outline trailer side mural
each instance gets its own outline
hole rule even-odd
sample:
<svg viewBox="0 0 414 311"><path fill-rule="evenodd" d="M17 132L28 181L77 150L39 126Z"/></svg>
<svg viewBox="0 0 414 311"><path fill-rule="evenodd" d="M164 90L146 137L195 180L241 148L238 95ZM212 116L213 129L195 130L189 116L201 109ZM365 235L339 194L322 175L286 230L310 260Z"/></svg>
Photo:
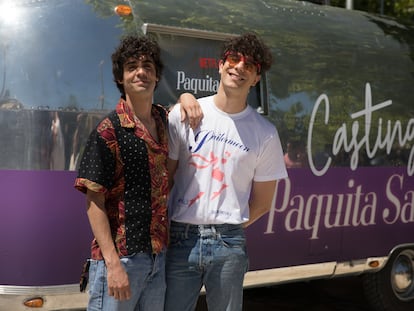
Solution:
<svg viewBox="0 0 414 311"><path fill-rule="evenodd" d="M278 184L273 209L247 230L250 269L246 277L246 286L256 286L316 278L328 278L346 275L363 275L369 297L375 310L406 310L414 307L414 96L414 26L375 15L289 0L257 1L241 0L237 5L217 0L193 2L190 8L186 0L119 1L39 0L2 1L0 11L0 142L3 147L0 153L0 203L4 212L0 222L0 233L4 237L0 251L0 310L27 310L23 302L29 305L42 304L43 310L80 309L85 307L87 295L79 293L79 277L83 262L88 257L91 235L85 211L84 197L72 188L84 141L97 121L116 104L119 94L112 80L110 55L123 33L138 32L156 37L162 47L166 70L154 100L165 105L174 104L179 93L192 91L197 97L214 93L218 84L218 54L221 41L231 35L251 31L259 33L271 48L275 58L273 66L249 96L249 103L276 125L283 144L289 177ZM124 14L118 5L128 5L132 12Z"/></svg>

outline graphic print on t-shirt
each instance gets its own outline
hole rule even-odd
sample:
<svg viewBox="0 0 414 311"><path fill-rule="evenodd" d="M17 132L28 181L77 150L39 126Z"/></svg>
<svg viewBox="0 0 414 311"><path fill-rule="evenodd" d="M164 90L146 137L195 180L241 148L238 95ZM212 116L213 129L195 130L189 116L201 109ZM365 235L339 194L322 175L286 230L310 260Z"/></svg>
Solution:
<svg viewBox="0 0 414 311"><path fill-rule="evenodd" d="M220 186L217 190L212 193L210 200L213 200L219 196L228 186L225 182L224 184L225 175L224 170L221 169L221 166L225 166L227 161L231 157L231 153L226 151L221 159L212 152L210 152L209 158L203 156L199 154L193 154L190 159L189 165L194 166L197 170L206 169L212 166L212 171L211 176L214 180L218 181ZM201 191L192 199L191 199L188 206L190 207L193 204L205 194Z"/></svg>

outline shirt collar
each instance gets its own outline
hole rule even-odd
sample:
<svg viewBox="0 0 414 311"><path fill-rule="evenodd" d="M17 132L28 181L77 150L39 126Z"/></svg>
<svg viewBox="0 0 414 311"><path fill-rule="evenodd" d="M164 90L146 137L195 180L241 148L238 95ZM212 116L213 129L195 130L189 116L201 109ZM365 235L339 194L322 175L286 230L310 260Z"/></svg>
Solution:
<svg viewBox="0 0 414 311"><path fill-rule="evenodd" d="M126 101L122 98L121 97L116 107L116 111L119 117L121 127L132 128L136 127L135 126L134 118L134 114L131 108L127 105Z"/></svg>

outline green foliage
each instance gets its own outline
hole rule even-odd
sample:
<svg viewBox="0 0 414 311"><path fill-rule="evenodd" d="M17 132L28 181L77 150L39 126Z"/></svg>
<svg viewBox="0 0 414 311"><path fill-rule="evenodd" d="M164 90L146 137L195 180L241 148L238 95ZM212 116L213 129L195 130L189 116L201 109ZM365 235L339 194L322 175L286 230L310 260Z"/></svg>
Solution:
<svg viewBox="0 0 414 311"><path fill-rule="evenodd" d="M399 19L407 19L414 20L414 0L353 0L353 9L362 11L384 15L392 17ZM305 0L305 1L322 4L329 5L337 7L346 7L346 0Z"/></svg>
<svg viewBox="0 0 414 311"><path fill-rule="evenodd" d="M103 18L109 18L113 16L116 6L123 3L122 1L112 0L85 0L85 3L92 6L97 15ZM135 17L135 14L132 15L121 17L120 18L121 23L116 27L122 28L125 34L130 34L135 33L140 31L140 23L139 19Z"/></svg>
<svg viewBox="0 0 414 311"><path fill-rule="evenodd" d="M316 117L313 135L318 138L313 144L314 150L324 150L325 146L333 141L337 129L344 126L349 137L352 137L352 125L357 121L360 125L360 130L354 139L361 139L366 127L373 128L369 133L371 140L375 141L381 118L386 122L406 124L414 115L414 109L411 95L406 93L413 86L413 77L410 70L414 61L413 29L410 23L400 23L395 20L365 13L360 11L379 13L381 2L377 0L354 0L354 12L332 6L345 7L345 0L318 1L330 3L331 7L315 5L288 0L276 0L258 1L240 0L235 6L233 2L217 0L151 0L129 1L133 9L133 16L128 20L121 20L120 27L124 28L126 32L139 30L142 23L148 23L216 32L237 34L252 30L258 32L272 50L274 57L274 63L271 70L266 74L270 95L269 104L271 108L267 117L276 124L284 145L289 140L302 145L306 144L310 113L315 103L322 94L329 99L329 123L323 124L325 110L321 109ZM414 0L404 0L398 1L384 0L383 13L399 18L412 18L413 14ZM387 100L392 100L393 104L379 113L374 113L369 125L364 118L352 119L350 114L359 112L364 109L366 100L372 101L372 106ZM86 0L95 10L99 16L106 17L118 2L114 0ZM372 89L372 98L366 98L365 89L367 83Z"/></svg>

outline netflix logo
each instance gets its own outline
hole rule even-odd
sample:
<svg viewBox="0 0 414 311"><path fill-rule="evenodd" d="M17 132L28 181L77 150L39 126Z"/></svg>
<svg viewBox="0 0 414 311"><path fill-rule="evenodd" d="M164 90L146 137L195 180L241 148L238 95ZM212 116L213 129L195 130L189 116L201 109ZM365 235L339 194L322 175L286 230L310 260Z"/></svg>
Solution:
<svg viewBox="0 0 414 311"><path fill-rule="evenodd" d="M211 68L218 68L219 61L217 59L213 58L212 58L203 57L199 58L199 64L200 68L206 69Z"/></svg>

